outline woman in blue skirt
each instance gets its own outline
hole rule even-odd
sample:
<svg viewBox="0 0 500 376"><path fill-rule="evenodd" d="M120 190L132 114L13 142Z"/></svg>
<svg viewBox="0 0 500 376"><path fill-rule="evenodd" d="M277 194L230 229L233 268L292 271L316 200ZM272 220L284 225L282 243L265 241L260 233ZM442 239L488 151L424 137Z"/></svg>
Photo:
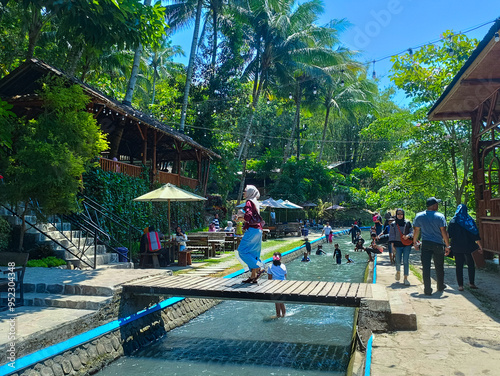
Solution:
<svg viewBox="0 0 500 376"><path fill-rule="evenodd" d="M262 231L264 224L264 222L260 214L258 199L260 194L256 187L252 185L248 185L245 189L244 196L246 199L246 203L242 213L238 214L244 218L245 222L243 229L246 230L237 250L237 255L240 260L241 261L246 264L251 271L251 276L242 282L245 283L257 283L258 277L262 274L263 270L259 269L264 266L260 259L262 239Z"/></svg>

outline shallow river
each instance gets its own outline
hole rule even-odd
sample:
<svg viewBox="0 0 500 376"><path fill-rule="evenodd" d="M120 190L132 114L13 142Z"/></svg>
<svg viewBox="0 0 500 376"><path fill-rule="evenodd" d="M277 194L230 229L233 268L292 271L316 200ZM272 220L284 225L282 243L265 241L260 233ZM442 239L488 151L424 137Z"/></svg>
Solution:
<svg viewBox="0 0 500 376"><path fill-rule="evenodd" d="M172 330L161 340L129 356L121 358L100 372L98 376L177 375L189 376L198 375L236 375L240 376L287 375L345 375L348 363L353 324L354 308L287 304L287 316L283 319L274 319L275 309L272 303L226 301L179 328ZM343 256L347 251L354 260L354 264L345 264L345 257L340 265L336 265L333 259L333 246L322 245L328 255L316 256L314 243L310 262L304 263L297 259L287 264L288 280L309 280L362 282L367 260L366 253L355 253L349 236L345 235L333 240L339 243Z"/></svg>

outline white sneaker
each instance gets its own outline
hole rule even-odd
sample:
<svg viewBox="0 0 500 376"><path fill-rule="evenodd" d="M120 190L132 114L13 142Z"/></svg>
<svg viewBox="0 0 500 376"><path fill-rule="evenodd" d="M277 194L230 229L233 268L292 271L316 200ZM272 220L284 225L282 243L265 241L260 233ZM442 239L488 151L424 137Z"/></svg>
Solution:
<svg viewBox="0 0 500 376"><path fill-rule="evenodd" d="M410 286L410 282L406 279L404 281L404 285L409 286Z"/></svg>
<svg viewBox="0 0 500 376"><path fill-rule="evenodd" d="M396 281L399 281L400 279L400 271L397 271L395 277Z"/></svg>

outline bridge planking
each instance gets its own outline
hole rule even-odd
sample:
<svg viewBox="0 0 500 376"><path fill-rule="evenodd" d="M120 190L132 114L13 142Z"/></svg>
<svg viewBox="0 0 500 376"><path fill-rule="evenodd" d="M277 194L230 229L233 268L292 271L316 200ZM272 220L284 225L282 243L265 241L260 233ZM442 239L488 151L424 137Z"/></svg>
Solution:
<svg viewBox="0 0 500 376"><path fill-rule="evenodd" d="M215 278L207 277L166 276L145 279L123 284L123 290L129 293L139 295L158 295L235 300L241 300L311 304L344 306L349 307L359 307L362 299L371 298L371 284L358 283L290 280L286 281L272 280L259 280L259 284L243 284L240 279Z"/></svg>

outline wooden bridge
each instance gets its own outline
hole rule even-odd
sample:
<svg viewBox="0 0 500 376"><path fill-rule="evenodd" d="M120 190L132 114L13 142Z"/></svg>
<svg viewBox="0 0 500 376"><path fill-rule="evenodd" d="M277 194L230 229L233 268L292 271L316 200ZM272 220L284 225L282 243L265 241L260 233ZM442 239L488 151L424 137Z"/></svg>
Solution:
<svg viewBox="0 0 500 376"><path fill-rule="evenodd" d="M357 283L313 281L304 281L290 280L284 281L261 279L258 284L242 284L240 278L221 278L178 276L162 276L131 282L123 285L124 291L136 295L165 295L186 297L209 298L228 300L245 300L275 302L282 302L353 307L359 307L362 299L372 297L371 284Z"/></svg>

